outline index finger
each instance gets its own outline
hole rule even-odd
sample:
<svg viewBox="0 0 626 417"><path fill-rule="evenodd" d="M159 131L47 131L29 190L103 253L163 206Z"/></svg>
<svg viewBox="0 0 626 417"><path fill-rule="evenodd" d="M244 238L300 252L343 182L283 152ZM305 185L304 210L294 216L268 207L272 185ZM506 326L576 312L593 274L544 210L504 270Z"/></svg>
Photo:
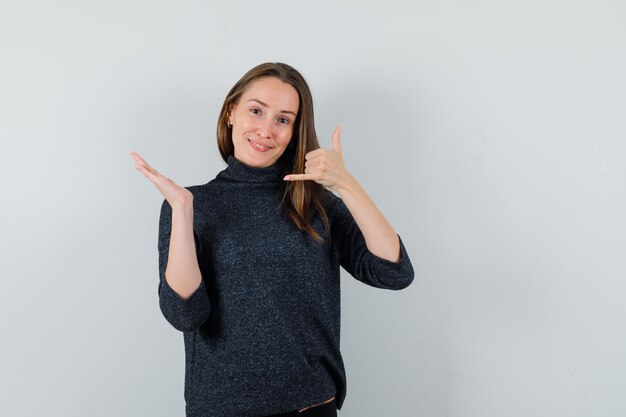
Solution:
<svg viewBox="0 0 626 417"><path fill-rule="evenodd" d="M149 166L145 160L137 153L133 151L131 152L130 153L131 156L137 163L141 163L147 165L145 166Z"/></svg>
<svg viewBox="0 0 626 417"><path fill-rule="evenodd" d="M290 175L286 175L283 179L287 181L309 180L315 180L316 178L311 174L288 174Z"/></svg>
<svg viewBox="0 0 626 417"><path fill-rule="evenodd" d="M139 154L133 151L132 152L131 150L130 155L136 162L138 159L142 159L139 155Z"/></svg>
<svg viewBox="0 0 626 417"><path fill-rule="evenodd" d="M140 156L135 152L131 152L130 154L132 158L136 161L136 163L135 167L138 169L143 171L145 176L148 173L154 175L152 176L156 177L160 176L160 174L157 170L152 167ZM144 167L144 170L140 169Z"/></svg>

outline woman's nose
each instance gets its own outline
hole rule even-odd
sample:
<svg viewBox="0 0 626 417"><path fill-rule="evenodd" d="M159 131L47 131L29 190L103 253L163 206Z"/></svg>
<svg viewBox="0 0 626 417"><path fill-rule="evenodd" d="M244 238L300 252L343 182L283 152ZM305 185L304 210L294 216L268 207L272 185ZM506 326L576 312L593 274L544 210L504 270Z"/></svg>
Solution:
<svg viewBox="0 0 626 417"><path fill-rule="evenodd" d="M272 122L271 119L267 118L260 121L260 122L257 129L257 133L259 136L269 138L271 135L272 126Z"/></svg>

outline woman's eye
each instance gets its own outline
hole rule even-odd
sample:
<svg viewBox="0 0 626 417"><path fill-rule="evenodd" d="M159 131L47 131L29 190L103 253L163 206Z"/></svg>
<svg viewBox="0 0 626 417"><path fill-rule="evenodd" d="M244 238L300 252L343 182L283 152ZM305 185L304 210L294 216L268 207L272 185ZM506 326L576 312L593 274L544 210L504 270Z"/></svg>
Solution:
<svg viewBox="0 0 626 417"><path fill-rule="evenodd" d="M256 115L260 114L260 109L256 108L252 108L250 111L254 114Z"/></svg>
<svg viewBox="0 0 626 417"><path fill-rule="evenodd" d="M289 119L287 118L282 117L280 118L279 119L279 123L283 124L287 124L289 123Z"/></svg>

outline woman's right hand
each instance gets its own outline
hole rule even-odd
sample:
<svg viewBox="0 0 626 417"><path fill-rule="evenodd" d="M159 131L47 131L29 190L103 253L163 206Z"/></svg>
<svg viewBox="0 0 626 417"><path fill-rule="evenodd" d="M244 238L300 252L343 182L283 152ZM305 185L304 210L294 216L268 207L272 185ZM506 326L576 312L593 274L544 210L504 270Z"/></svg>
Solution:
<svg viewBox="0 0 626 417"><path fill-rule="evenodd" d="M152 167L142 158L135 152L129 153L136 163L135 168L142 172L145 177L152 182L163 196L168 202L172 208L180 206L192 207L193 198L193 194L187 189L178 185L170 179L162 175Z"/></svg>

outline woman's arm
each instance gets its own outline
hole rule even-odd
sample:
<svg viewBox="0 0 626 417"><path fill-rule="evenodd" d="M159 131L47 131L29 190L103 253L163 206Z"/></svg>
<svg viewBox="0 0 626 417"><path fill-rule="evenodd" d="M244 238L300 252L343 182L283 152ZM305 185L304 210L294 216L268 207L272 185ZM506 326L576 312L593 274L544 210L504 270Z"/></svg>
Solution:
<svg viewBox="0 0 626 417"><path fill-rule="evenodd" d="M175 328L182 331L192 331L202 325L207 319L211 310L211 305L204 281L201 276L198 264L195 234L193 227L193 214L188 207L192 206L191 201L188 206L174 205L174 210L167 199L162 202L159 223L158 247L159 281L158 291L160 308L167 321ZM199 280L198 285L194 280Z"/></svg>
<svg viewBox="0 0 626 417"><path fill-rule="evenodd" d="M169 244L165 276L167 283L181 298L186 299L198 288L202 279L197 258L193 230L193 194L184 187L180 186L170 179L162 175L152 167L136 152L130 152L131 157L137 162L135 166L147 179L151 181L164 197L171 208L171 231L169 231Z"/></svg>
<svg viewBox="0 0 626 417"><path fill-rule="evenodd" d="M400 242L396 232L359 183L347 170L343 162L340 140L341 127L337 126L333 133L333 149L318 149L308 153L306 157L306 166L304 174L293 174L285 176L285 180L313 180L320 184L337 191L346 206L355 220L365 239L368 250L377 256L393 262L398 262L400 258Z"/></svg>
<svg viewBox="0 0 626 417"><path fill-rule="evenodd" d="M200 285L202 278L197 258L196 249L193 231L193 202L191 202L172 207L171 233L169 246L168 259L165 275L168 285L178 294L184 299L188 299L196 290Z"/></svg>
<svg viewBox="0 0 626 417"><path fill-rule="evenodd" d="M356 179L348 173L346 179L334 187L339 194L342 200L350 212L362 233L365 239L368 250L378 257L386 259L393 262L398 262L400 258L400 245L398 236L394 229Z"/></svg>

